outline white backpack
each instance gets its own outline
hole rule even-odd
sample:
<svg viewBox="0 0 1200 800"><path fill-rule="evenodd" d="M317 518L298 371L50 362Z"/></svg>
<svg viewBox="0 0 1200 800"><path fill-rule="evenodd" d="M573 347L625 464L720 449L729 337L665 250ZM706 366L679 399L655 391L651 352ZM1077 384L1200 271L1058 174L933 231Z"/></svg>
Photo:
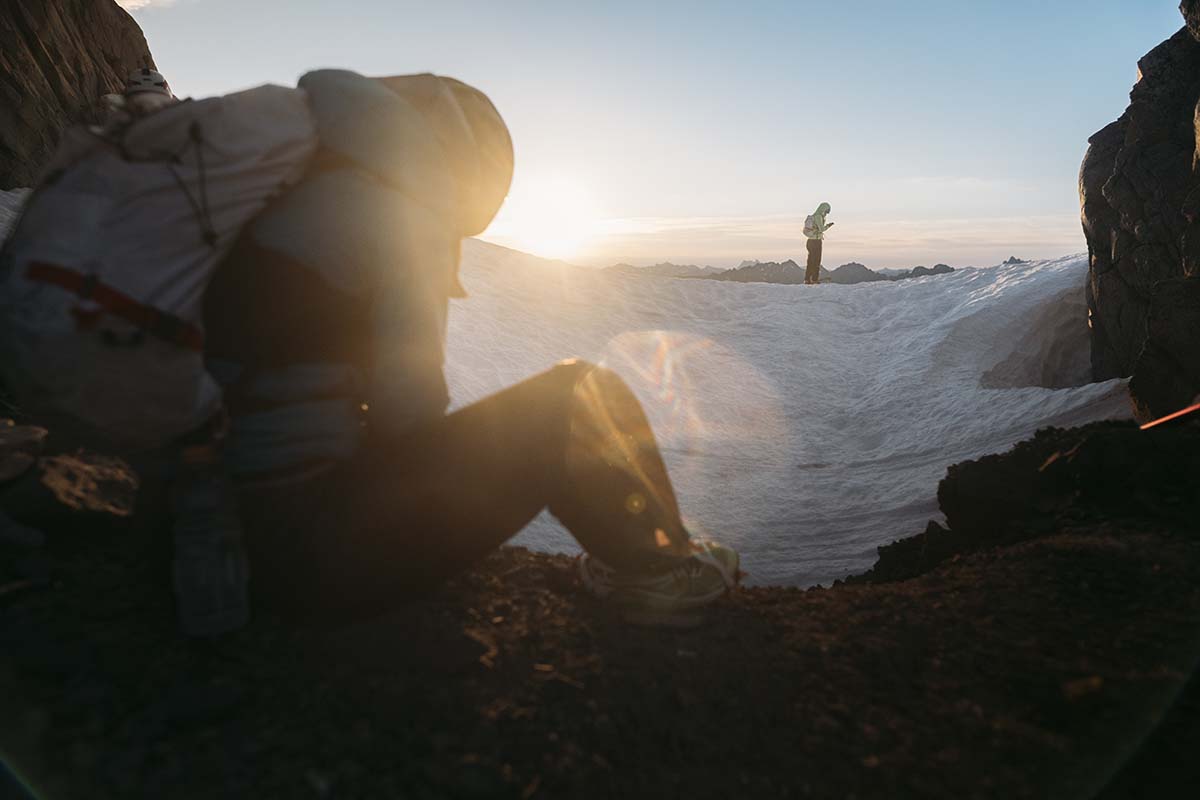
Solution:
<svg viewBox="0 0 1200 800"><path fill-rule="evenodd" d="M803 234L808 238L812 239L817 237L818 233L817 227L815 219L815 215L809 214L804 221Z"/></svg>
<svg viewBox="0 0 1200 800"><path fill-rule="evenodd" d="M69 131L0 251L0 378L20 410L73 424L105 443L131 449L158 447L199 427L221 409L220 389L203 368L203 296L212 275L246 224L275 196L302 175L317 145L316 129L303 90L268 85L227 96L177 103L133 122L118 135L106 137L84 127Z"/></svg>

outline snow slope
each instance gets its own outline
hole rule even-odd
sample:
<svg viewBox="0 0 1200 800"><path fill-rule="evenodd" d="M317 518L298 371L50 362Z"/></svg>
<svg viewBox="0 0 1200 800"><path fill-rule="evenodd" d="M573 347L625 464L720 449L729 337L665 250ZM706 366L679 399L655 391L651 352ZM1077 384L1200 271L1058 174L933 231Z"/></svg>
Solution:
<svg viewBox="0 0 1200 800"><path fill-rule="evenodd" d="M573 355L604 363L628 379L648 409L693 532L712 535L739 547L753 583L821 584L870 567L877 546L921 531L929 519L939 518L935 489L948 464L1007 448L1047 424L1064 426L1129 414L1125 386L1119 381L1061 389L1016 385L1033 379L1051 386L1087 373L1086 321L1072 295L1082 295L1086 257L975 269L893 283L808 287L625 276L570 267L477 241L465 242L462 280L471 297L452 304L447 369L457 407ZM519 542L545 549L573 549L571 538L545 514L522 533ZM1061 324L1068 314L1079 320L1076 326Z"/></svg>
<svg viewBox="0 0 1200 800"><path fill-rule="evenodd" d="M1087 266L1084 256L982 269L898 282L810 287L642 277L572 267L470 239L465 243L462 279L471 297L452 304L447 371L456 408L574 355L601 362L625 376L645 404L665 453L688 522L695 533L713 535L739 548L753 583L823 583L870 567L877 546L920 531L938 512L934 492L947 464L1006 448L1044 425L1070 425L1129 413L1125 386L1118 381L1059 389L1018 385L1035 380L1046 385L1069 385L1087 372L1086 331L1062 322L1073 315L1084 325L1078 302ZM573 540L545 514L520 535L519 542L543 549L574 550ZM23 193L0 192L0 233L7 227Z"/></svg>

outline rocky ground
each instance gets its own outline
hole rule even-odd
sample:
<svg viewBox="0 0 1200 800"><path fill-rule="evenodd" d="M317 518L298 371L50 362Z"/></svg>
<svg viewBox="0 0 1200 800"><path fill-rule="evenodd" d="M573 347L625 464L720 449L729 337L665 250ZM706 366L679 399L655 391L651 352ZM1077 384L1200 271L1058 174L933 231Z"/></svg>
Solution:
<svg viewBox="0 0 1200 800"><path fill-rule="evenodd" d="M45 548L0 550L0 750L42 797L788 797L1000 797L1177 796L1195 782L1200 708L1194 681L1180 697L1200 657L1199 423L1143 433L1126 424L1106 423L1072 431L1047 431L1008 454L953 467L940 490L949 525L885 548L873 573L825 589L742 589L685 627L636 627L580 590L569 558L506 548L437 594L382 618L341 629L301 629L265 616L227 640L205 645L184 640L175 632L160 535L138 523L100 523L95 509L61 517Z"/></svg>

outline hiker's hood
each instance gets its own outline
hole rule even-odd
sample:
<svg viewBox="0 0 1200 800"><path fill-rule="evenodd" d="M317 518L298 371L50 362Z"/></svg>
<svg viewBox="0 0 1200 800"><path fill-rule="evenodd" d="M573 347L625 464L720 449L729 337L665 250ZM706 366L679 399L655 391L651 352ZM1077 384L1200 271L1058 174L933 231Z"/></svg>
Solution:
<svg viewBox="0 0 1200 800"><path fill-rule="evenodd" d="M491 101L480 91L456 79L428 74L382 78L378 80L418 110L437 136L445 153L449 167L453 170L459 191L459 215L463 236L471 236L482 232L494 218L509 190L514 169L514 155L509 131Z"/></svg>
<svg viewBox="0 0 1200 800"><path fill-rule="evenodd" d="M831 212L831 208L830 204L826 202L821 202L817 208L815 214L818 216L823 217L827 215Z"/></svg>
<svg viewBox="0 0 1200 800"><path fill-rule="evenodd" d="M488 226L507 194L513 173L513 150L508 130L496 109L483 93L457 80L426 74L371 79L347 70L318 70L304 75L298 85L307 91L322 146L358 164L363 170L405 193L409 198L455 221L461 237L479 234Z"/></svg>

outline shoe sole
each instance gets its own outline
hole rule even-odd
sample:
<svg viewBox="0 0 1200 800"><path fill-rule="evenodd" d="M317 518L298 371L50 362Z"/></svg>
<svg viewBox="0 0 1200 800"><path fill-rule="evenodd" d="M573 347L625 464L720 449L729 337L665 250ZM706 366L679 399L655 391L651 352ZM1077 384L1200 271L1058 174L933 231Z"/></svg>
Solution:
<svg viewBox="0 0 1200 800"><path fill-rule="evenodd" d="M599 577L593 574L593 562L585 555L580 557L578 569L581 581L589 592L599 599L612 602L623 607L627 615L633 613L645 616L651 620L659 616L681 614L697 610L709 605L738 586L740 578L740 555L730 550L733 554L733 565L727 565L706 552L703 559L720 572L723 580L721 585L704 594L683 596L667 595L641 590L635 587L624 586L612 580L612 572L604 568L599 571L608 573ZM643 624L657 625L662 623L650 621Z"/></svg>

